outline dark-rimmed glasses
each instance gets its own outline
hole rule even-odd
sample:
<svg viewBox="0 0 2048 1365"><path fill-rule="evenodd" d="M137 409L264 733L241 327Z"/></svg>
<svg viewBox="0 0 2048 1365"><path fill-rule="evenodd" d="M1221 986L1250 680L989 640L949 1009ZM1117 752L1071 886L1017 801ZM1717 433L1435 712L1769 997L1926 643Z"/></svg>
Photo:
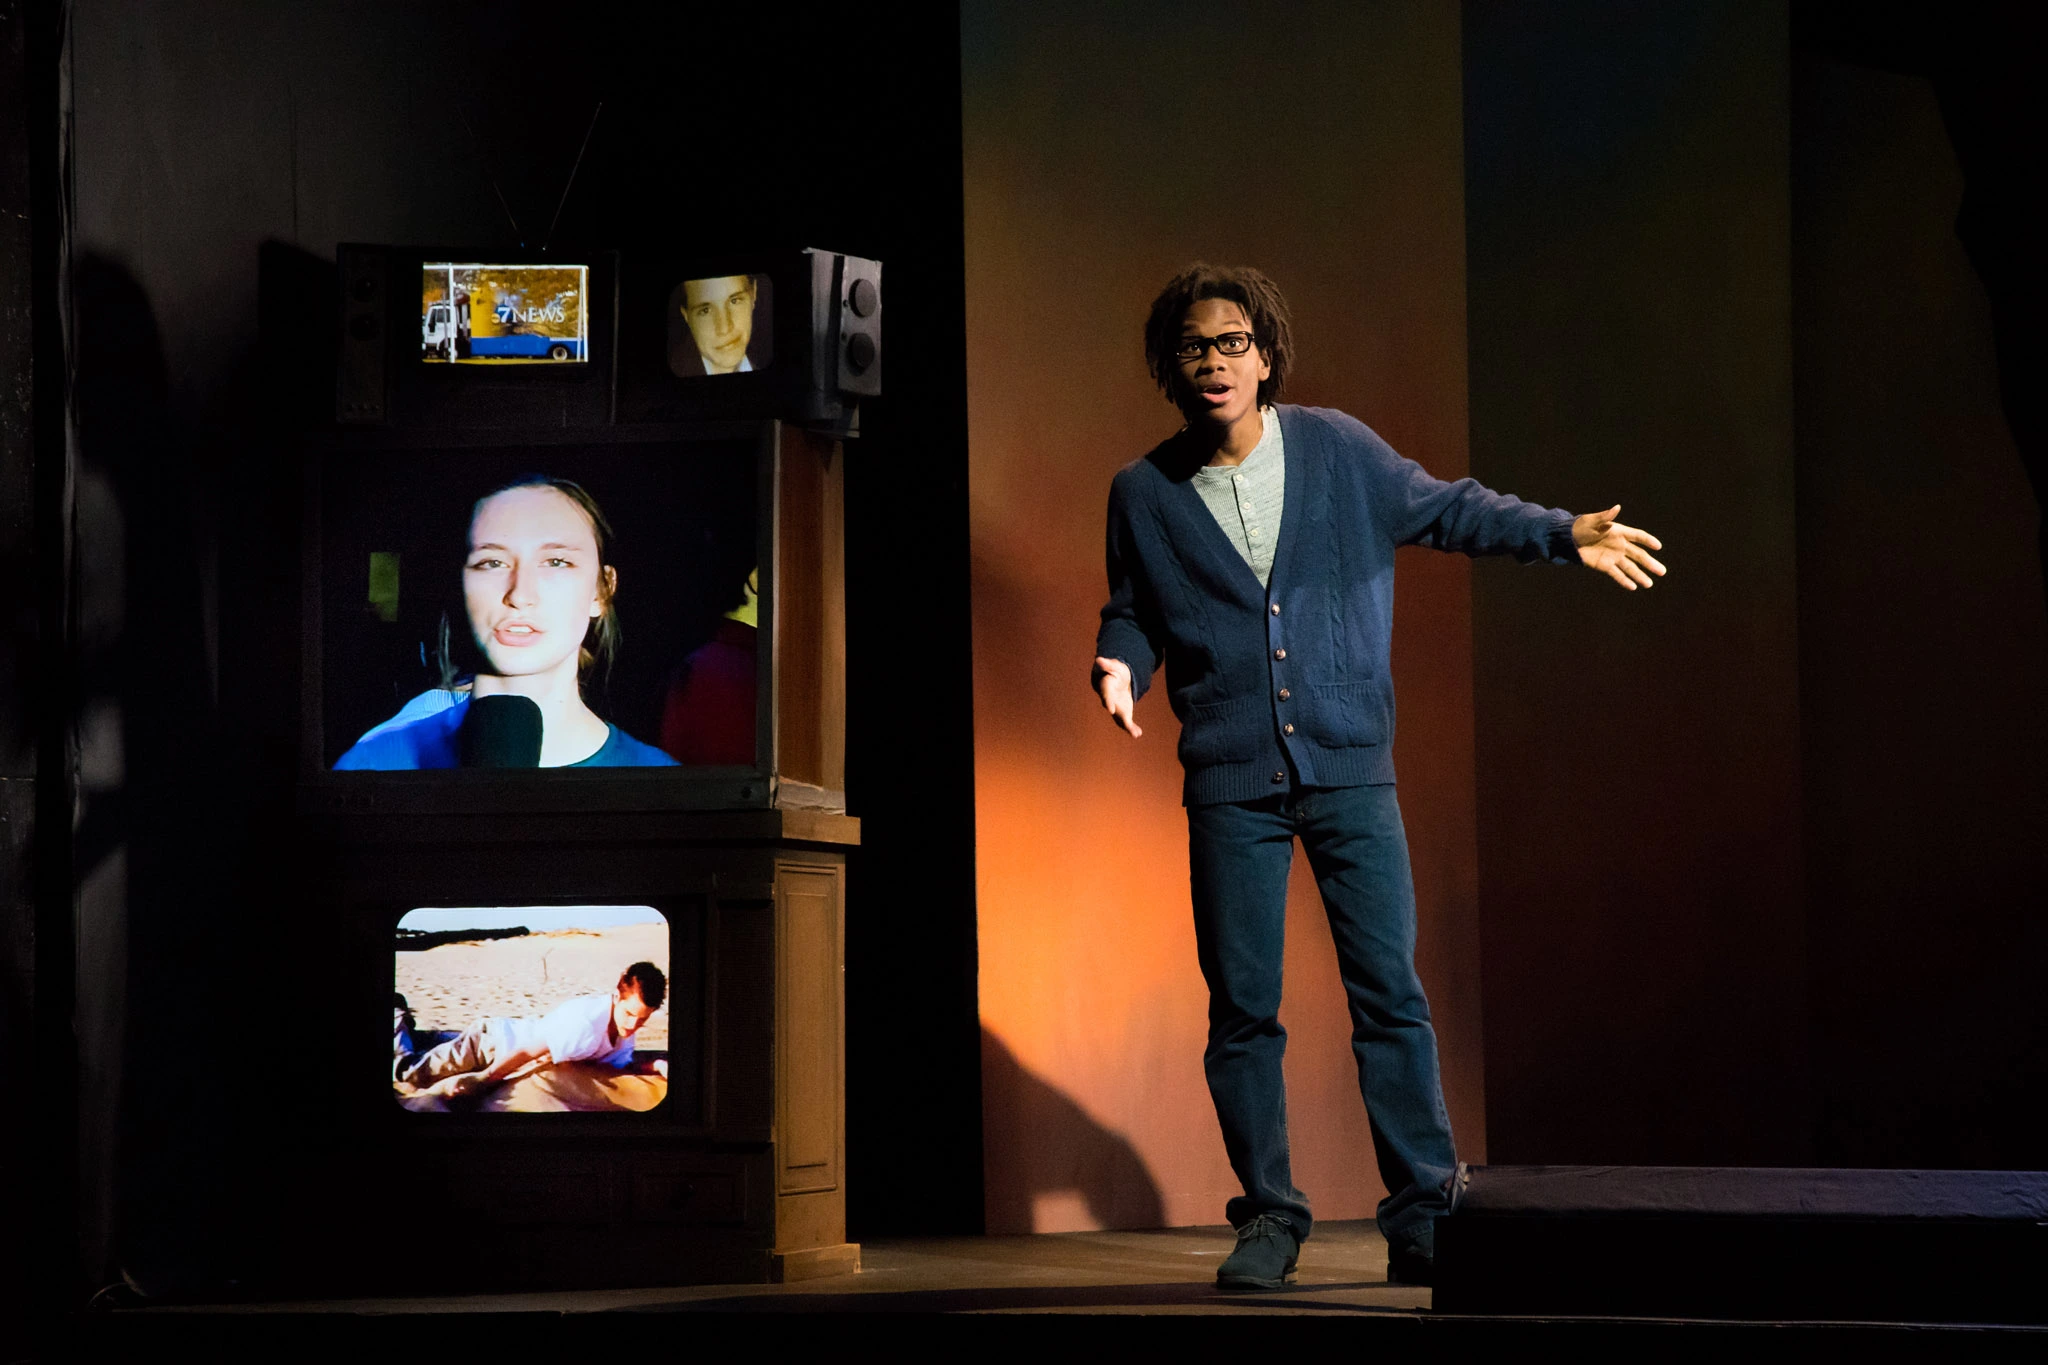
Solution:
<svg viewBox="0 0 2048 1365"><path fill-rule="evenodd" d="M1191 335L1181 337L1175 345L1174 354L1181 361L1199 360L1212 345L1222 355L1232 357L1245 355L1251 350L1254 340L1252 333L1244 331L1230 331L1212 337Z"/></svg>

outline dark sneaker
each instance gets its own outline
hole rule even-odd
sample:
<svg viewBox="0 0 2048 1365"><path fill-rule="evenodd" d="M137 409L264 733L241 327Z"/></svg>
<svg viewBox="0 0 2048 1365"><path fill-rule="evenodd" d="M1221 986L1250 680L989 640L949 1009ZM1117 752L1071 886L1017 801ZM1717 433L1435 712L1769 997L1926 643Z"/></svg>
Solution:
<svg viewBox="0 0 2048 1365"><path fill-rule="evenodd" d="M1387 1276L1387 1283L1416 1286L1434 1286L1434 1257L1413 1247L1390 1249Z"/></svg>
<svg viewBox="0 0 2048 1365"><path fill-rule="evenodd" d="M1219 1288L1227 1290L1278 1290L1295 1281L1299 1242L1290 1221L1281 1215L1266 1213L1257 1216L1237 1230L1237 1246L1218 1269L1217 1282Z"/></svg>

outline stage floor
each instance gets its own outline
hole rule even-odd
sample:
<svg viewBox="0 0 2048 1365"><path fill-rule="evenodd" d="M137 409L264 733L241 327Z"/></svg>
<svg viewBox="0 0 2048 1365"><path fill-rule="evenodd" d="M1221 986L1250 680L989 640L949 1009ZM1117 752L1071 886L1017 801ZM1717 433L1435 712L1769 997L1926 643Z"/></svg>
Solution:
<svg viewBox="0 0 2048 1365"><path fill-rule="evenodd" d="M1312 1314L1408 1315L1429 1308L1429 1289L1387 1284L1385 1243L1371 1222L1319 1223L1301 1255L1298 1284L1281 1292L1221 1293L1214 1284L1216 1268L1235 1244L1229 1227L995 1237L883 1239L862 1244L862 1272L784 1285L723 1285L624 1290L391 1299L295 1301L186 1310L251 1313L371 1313L375 1314L681 1312L745 1313Z"/></svg>
<svg viewBox="0 0 2048 1365"><path fill-rule="evenodd" d="M1823 1351L1947 1362L1966 1344L1974 1357L2035 1361L2048 1331L1862 1323L1782 1324L1653 1319L1458 1316L1431 1312L1431 1290L1386 1284L1384 1243L1370 1222L1321 1223L1302 1256L1297 1287L1267 1294L1223 1294L1214 1287L1215 1269L1234 1244L1227 1227L1002 1237L881 1239L864 1244L862 1273L787 1285L701 1286L608 1291L187 1305L135 1303L69 1320L51 1359L365 1360L400 1350L414 1357L459 1348L468 1359L497 1352L589 1351L594 1344L671 1354L686 1345L697 1356L724 1343L759 1356L885 1348L897 1359L1029 1354L1094 1360L1113 1350L1195 1352L1283 1349L1351 1354L1361 1349L1525 1353L1541 1346L1573 1357L1721 1361L1762 1351L1808 1355Z"/></svg>

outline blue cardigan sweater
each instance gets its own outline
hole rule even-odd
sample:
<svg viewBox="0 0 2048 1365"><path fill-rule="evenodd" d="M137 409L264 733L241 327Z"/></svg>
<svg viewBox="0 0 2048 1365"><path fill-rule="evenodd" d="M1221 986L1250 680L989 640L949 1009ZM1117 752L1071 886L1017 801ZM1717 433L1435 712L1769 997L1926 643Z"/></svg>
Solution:
<svg viewBox="0 0 2048 1365"><path fill-rule="evenodd" d="M1172 438L1117 473L1110 493L1107 533L1108 604L1102 609L1096 652L1130 666L1135 697L1145 694L1155 669L1164 662L1172 711L1180 719L1186 805L1247 801L1286 791L1290 766L1302 785L1330 787L1391 783L1394 700L1389 670L1395 549L1411 543L1473 555L1505 553L1527 561L1577 562L1569 514L1490 491L1470 478L1445 483L1396 453L1366 425L1336 410L1280 405L1287 491L1270 585L1264 589L1201 498L1191 475L1206 457L1183 436Z"/></svg>

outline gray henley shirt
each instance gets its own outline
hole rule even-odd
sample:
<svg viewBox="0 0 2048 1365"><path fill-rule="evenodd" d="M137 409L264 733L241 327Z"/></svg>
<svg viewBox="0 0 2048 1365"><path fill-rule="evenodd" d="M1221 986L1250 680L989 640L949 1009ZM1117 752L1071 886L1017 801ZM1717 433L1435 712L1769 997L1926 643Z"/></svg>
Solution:
<svg viewBox="0 0 2048 1365"><path fill-rule="evenodd" d="M1195 471L1195 487L1225 533L1253 571L1262 586L1269 586L1284 503L1284 454L1281 424L1273 407L1261 408L1264 430L1255 448L1236 466L1205 466Z"/></svg>

